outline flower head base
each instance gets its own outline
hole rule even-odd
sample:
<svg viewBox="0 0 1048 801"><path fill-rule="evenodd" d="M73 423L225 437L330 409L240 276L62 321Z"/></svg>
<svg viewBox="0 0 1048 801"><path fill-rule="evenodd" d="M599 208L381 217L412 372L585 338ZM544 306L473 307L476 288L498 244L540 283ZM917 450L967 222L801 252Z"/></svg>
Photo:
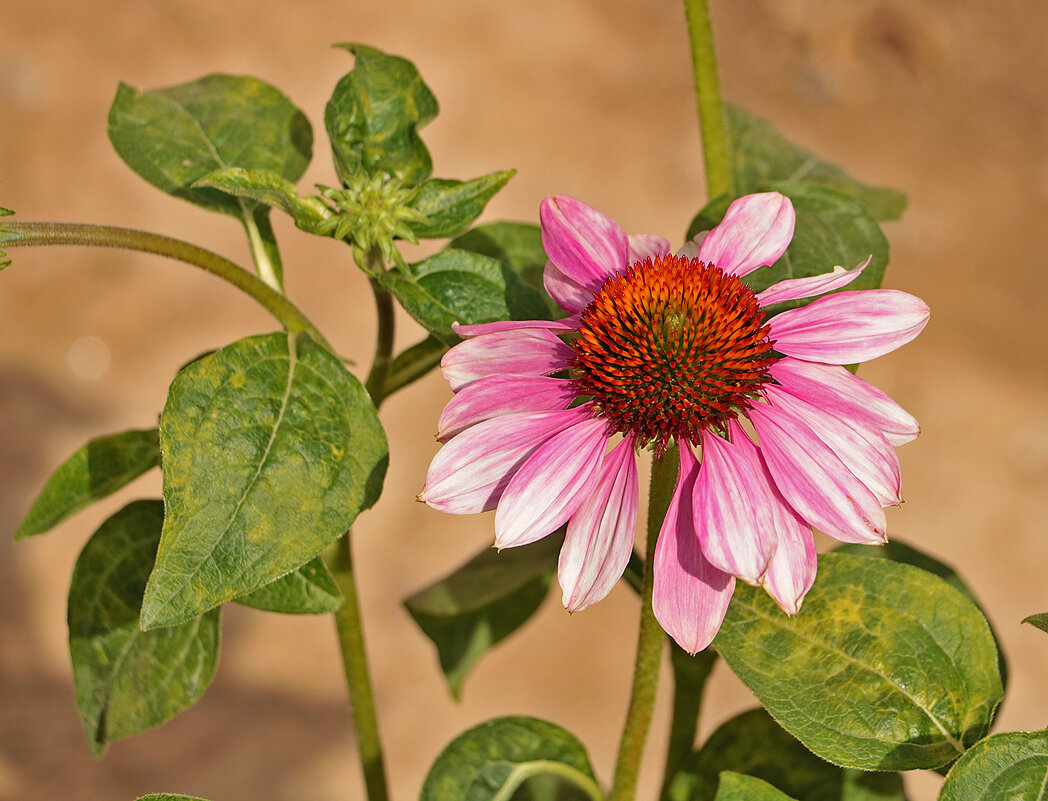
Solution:
<svg viewBox="0 0 1048 801"><path fill-rule="evenodd" d="M421 501L457 515L495 509L495 543L502 548L534 542L566 524L558 571L565 607L575 612L605 597L621 576L632 552L638 507L637 450L650 442L660 452L673 440L679 449L678 480L655 549L653 607L662 627L691 653L708 646L720 626L737 579L763 586L789 615L797 613L817 569L812 526L844 542L879 543L885 541L884 507L900 503L901 476L893 447L917 436L917 421L892 400L842 367L887 353L915 338L928 321L928 306L913 296L892 290L838 291L770 317L767 306L840 290L860 275L867 264L779 282L755 295L740 278L780 258L792 237L795 216L789 200L776 192L742 197L730 206L721 224L675 256L660 236L629 236L613 221L572 197L546 198L541 207L546 290L570 315L559 321L512 321L455 327L466 340L449 351L440 364L456 395L441 414L439 438L446 443L431 463ZM741 425L740 417L749 421L758 441Z"/></svg>
<svg viewBox="0 0 1048 801"><path fill-rule="evenodd" d="M712 426L724 432L726 421L748 406L762 385L771 380L767 368L774 362L768 332L753 292L739 279L701 261L667 254L649 257L608 280L581 314L577 335L571 343L576 353L571 374L578 396L592 400L595 408L616 432L633 437L639 446L653 441L660 455L674 438L697 445L701 431Z"/></svg>

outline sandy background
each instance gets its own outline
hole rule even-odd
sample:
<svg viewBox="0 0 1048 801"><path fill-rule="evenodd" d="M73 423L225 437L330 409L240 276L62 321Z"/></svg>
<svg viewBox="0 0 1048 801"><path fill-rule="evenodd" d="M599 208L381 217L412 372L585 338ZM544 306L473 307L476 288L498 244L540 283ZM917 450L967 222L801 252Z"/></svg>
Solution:
<svg viewBox="0 0 1048 801"><path fill-rule="evenodd" d="M907 189L912 203L903 221L886 227L894 249L886 283L924 296L934 312L920 340L863 371L919 417L925 433L901 451L907 504L890 514L890 531L957 565L989 610L1012 664L1012 685L999 721L1000 729L1042 728L1048 711L1048 637L1018 621L1047 608L1045 532L1048 463L1046 281L1048 191L1047 6L1022 0L987 3L976 0L737 0L713 4L726 96L774 120L790 136L868 180ZM541 196L569 192L594 204L632 229L679 238L704 197L682 12L672 0L541 0L529 3L309 0L294 5L242 0L169 0L158 2L2 0L0 39L0 202L27 218L125 224L188 238L247 264L238 225L158 193L124 167L106 140L106 113L118 80L158 88L213 72L252 73L280 87L322 129L323 102L351 62L332 42L360 40L413 59L442 104L442 115L424 132L440 176L464 178L511 166L520 172L483 218L535 219ZM115 745L101 762L88 757L74 704L65 638L65 589L78 551L99 522L131 499L157 494L160 480L152 475L47 535L13 547L9 537L49 471L90 436L154 424L175 369L199 352L275 326L254 304L205 274L152 258L98 250L14 251L15 264L0 277L0 706L0 799L119 799L167 789L214 799L342 799L363 797L330 622L229 609L218 677L199 705L158 730ZM636 601L622 588L593 610L569 618L553 599L531 626L484 661L457 704L445 692L434 655L398 602L490 540L491 517L447 518L410 501L423 481L437 415L450 393L435 374L389 401L382 414L391 433L391 465L382 502L359 520L358 564L395 798L412 799L440 746L470 725L497 714L528 713L555 720L581 736L602 779L608 780L629 681ZM291 294L345 354L367 364L373 318L364 282L338 244L302 235L277 217ZM717 671L702 733L753 702L726 670ZM318 129L315 163L302 183L334 182L325 137ZM663 695L644 788L654 792L665 722ZM914 799L932 799L938 779L924 774L911 781ZM399 342L415 341L419 330L405 320Z"/></svg>

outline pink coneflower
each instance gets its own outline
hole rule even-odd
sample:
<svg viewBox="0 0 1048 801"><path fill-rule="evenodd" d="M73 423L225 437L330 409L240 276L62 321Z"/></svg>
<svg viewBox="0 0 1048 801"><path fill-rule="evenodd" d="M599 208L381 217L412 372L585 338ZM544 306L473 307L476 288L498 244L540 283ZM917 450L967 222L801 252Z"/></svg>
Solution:
<svg viewBox="0 0 1048 801"><path fill-rule="evenodd" d="M660 455L674 441L680 451L676 489L656 544L653 608L663 628L689 653L706 648L721 624L737 578L764 587L786 612L795 615L816 574L812 526L844 542L884 543L884 507L900 503L900 467L893 447L917 436L917 421L885 394L840 366L880 357L913 339L925 326L930 311L919 298L894 290L840 291L766 319L763 307L841 289L867 266L782 281L756 294L740 278L779 259L792 238L795 216L790 199L773 192L736 199L718 226L672 256L668 241L656 236L628 236L618 224L573 197L546 198L539 211L547 262L544 286L570 316L558 321L513 321L455 327L466 340L446 353L441 367L455 394L440 417L438 437L445 443L431 464L420 499L445 513L464 514L495 509L495 547L530 544L567 524L557 572L567 610L580 610L602 599L622 576L633 547L638 506L637 452L647 446ZM748 419L757 441L740 424Z"/></svg>

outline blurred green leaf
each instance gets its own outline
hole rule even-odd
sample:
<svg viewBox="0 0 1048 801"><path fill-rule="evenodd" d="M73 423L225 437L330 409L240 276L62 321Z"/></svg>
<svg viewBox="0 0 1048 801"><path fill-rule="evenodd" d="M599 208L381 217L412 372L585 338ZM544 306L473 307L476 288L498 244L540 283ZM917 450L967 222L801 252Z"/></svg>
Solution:
<svg viewBox="0 0 1048 801"><path fill-rule="evenodd" d="M430 179L421 184L408 206L426 217L425 222L409 222L408 226L418 238L439 238L456 236L461 233L479 216L490 199L516 174L516 170L506 170L488 174L465 182L446 179Z"/></svg>
<svg viewBox="0 0 1048 801"><path fill-rule="evenodd" d="M387 443L374 406L360 382L345 370L339 359L306 336L277 333L245 338L188 365L174 379L160 422L166 516L156 564L143 601L142 623L145 628L176 624L218 604L253 591L302 566L348 529L359 511L373 505L380 492L387 461Z"/></svg>
<svg viewBox="0 0 1048 801"><path fill-rule="evenodd" d="M206 799L176 794L161 793L139 797L136 801L206 801Z"/></svg>
<svg viewBox="0 0 1048 801"><path fill-rule="evenodd" d="M249 170L239 167L231 167L210 173L191 184L195 188L214 188L232 196L247 198L284 211L292 217L297 227L312 233L318 224L330 215L330 209L316 196L300 196L293 183L273 170Z"/></svg>
<svg viewBox="0 0 1048 801"><path fill-rule="evenodd" d="M344 599L334 579L328 570L322 558L318 556L303 566L250 593L234 598L235 602L259 610L285 614L312 615L331 613L341 606Z"/></svg>
<svg viewBox="0 0 1048 801"><path fill-rule="evenodd" d="M514 632L530 619L548 594L563 537L562 533L548 536L530 545L498 551L488 547L451 573L405 600L405 606L422 630L436 645L441 666L454 697L459 698L464 681L479 659L496 644Z"/></svg>
<svg viewBox="0 0 1048 801"><path fill-rule="evenodd" d="M143 633L138 622L143 591L154 560L164 518L164 506L160 500L135 501L105 521L88 542L77 561L70 588L68 608L69 639L77 703L91 751L98 757L111 742L156 726L197 702L212 679L217 662L220 637L218 608L177 626Z"/></svg>
<svg viewBox="0 0 1048 801"><path fill-rule="evenodd" d="M0 225L0 243L17 238L12 232L4 230ZM6 258L6 252L0 249L0 272L11 264L11 260ZM10 216L15 213L11 210L0 206L0 217Z"/></svg>
<svg viewBox="0 0 1048 801"><path fill-rule="evenodd" d="M339 44L355 56L354 68L339 81L325 109L325 124L332 145L336 171L344 184L361 170L369 175L385 172L411 186L418 185L432 174L432 161L417 131L434 118L438 111L437 101L410 61L361 44Z"/></svg>
<svg viewBox="0 0 1048 801"><path fill-rule="evenodd" d="M429 335L423 340L397 354L393 361L387 381L387 394L391 394L422 377L432 369L439 365L443 355L449 347L437 336Z"/></svg>
<svg viewBox="0 0 1048 801"><path fill-rule="evenodd" d="M487 721L465 732L450 743L436 760L423 784L419 801L499 801L517 797L515 793L526 788L528 783L539 780L556 782L554 793L543 797L563 800L583 798L593 801L603 801L604 795L596 781L585 749L574 736L556 725L534 718L514 716Z"/></svg>
<svg viewBox="0 0 1048 801"><path fill-rule="evenodd" d="M993 735L976 744L965 753L950 770L938 796L940 801L1043 801L1048 785L1048 730L1032 732L1008 732Z"/></svg>
<svg viewBox="0 0 1048 801"><path fill-rule="evenodd" d="M16 540L45 532L78 511L123 487L150 469L160 465L160 452L157 428L146 430L130 430L93 439L78 450L53 473L33 503L27 515L14 535Z"/></svg>
<svg viewBox="0 0 1048 801"><path fill-rule="evenodd" d="M1027 623L1048 633L1048 613L1038 613L1027 617L1022 620L1023 623Z"/></svg>
<svg viewBox="0 0 1048 801"><path fill-rule="evenodd" d="M757 778L736 773L726 771L720 774L719 788L716 795L716 801L795 801L772 785Z"/></svg>
<svg viewBox="0 0 1048 801"><path fill-rule="evenodd" d="M836 764L866 770L903 770L938 767L954 759L985 734L1002 695L995 644L984 617L970 599L924 570L891 561L831 553L820 556L818 577L800 614L788 618L761 589L738 586L715 644L722 656L780 724L816 754Z"/></svg>

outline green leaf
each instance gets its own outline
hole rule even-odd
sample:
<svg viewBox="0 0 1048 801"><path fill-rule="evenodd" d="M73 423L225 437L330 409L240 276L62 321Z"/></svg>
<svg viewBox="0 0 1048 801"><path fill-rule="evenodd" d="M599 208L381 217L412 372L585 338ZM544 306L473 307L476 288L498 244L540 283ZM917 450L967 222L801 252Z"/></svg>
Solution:
<svg viewBox="0 0 1048 801"><path fill-rule="evenodd" d="M234 598L235 602L259 610L285 614L312 615L331 613L341 607L344 599L334 579L328 570L322 558L318 556L305 565L250 593Z"/></svg>
<svg viewBox="0 0 1048 801"><path fill-rule="evenodd" d="M159 500L134 501L103 523L84 548L77 561L70 588L68 610L69 638L76 698L91 751L96 756L103 753L109 743L157 725L196 703L212 679L217 662L220 638L219 609L163 630L143 632L138 624L141 599L160 539L165 509Z"/></svg>
<svg viewBox="0 0 1048 801"><path fill-rule="evenodd" d="M754 777L726 771L720 774L720 782L718 791L716 795L716 801L795 801L790 797L766 782Z"/></svg>
<svg viewBox="0 0 1048 801"><path fill-rule="evenodd" d="M823 160L787 140L768 122L736 106L728 105L726 111L730 137L733 144L733 158L732 169L736 191L741 195L759 191L768 183L780 181L803 182L821 185L847 195L860 203L878 220L894 220L900 217L907 205L906 194L890 188L868 185L853 178L837 166Z"/></svg>
<svg viewBox="0 0 1048 801"><path fill-rule="evenodd" d="M355 56L354 68L339 81L325 109L325 124L332 145L336 171L344 184L361 171L371 175L384 172L410 186L416 185L428 178L432 170L431 158L417 131L436 116L438 109L437 101L410 61L360 44L340 44Z"/></svg>
<svg viewBox="0 0 1048 801"><path fill-rule="evenodd" d="M604 796L596 781L585 749L574 736L554 724L533 718L514 716L487 721L465 732L450 743L436 760L423 784L419 801L502 801L515 797L515 791L534 779L554 779L565 785L563 797L579 797L602 801Z"/></svg>
<svg viewBox="0 0 1048 801"><path fill-rule="evenodd" d="M782 726L816 754L838 765L870 770L900 770L934 768L953 760L986 733L1002 694L995 643L984 617L972 601L927 571L891 561L831 553L820 556L818 577L799 616L787 617L761 589L738 586L715 644L721 655Z"/></svg>
<svg viewBox="0 0 1048 801"><path fill-rule="evenodd" d="M205 799L177 794L160 793L140 797L135 801L207 801Z"/></svg>
<svg viewBox="0 0 1048 801"><path fill-rule="evenodd" d="M94 439L78 450L54 472L34 502L15 535L16 540L45 532L79 510L123 487L150 469L161 464L157 429L127 431Z"/></svg>
<svg viewBox="0 0 1048 801"><path fill-rule="evenodd" d="M439 238L455 236L461 233L479 216L490 199L516 174L516 170L506 170L488 174L465 182L445 179L430 179L421 184L408 206L426 217L425 222L408 222L408 226L418 238Z"/></svg>
<svg viewBox="0 0 1048 801"><path fill-rule="evenodd" d="M554 534L530 545L497 551L489 547L448 575L405 600L405 606L422 630L436 645L441 666L454 697L458 698L464 681L479 659L497 643L517 630L536 612L548 593L563 536Z"/></svg>
<svg viewBox="0 0 1048 801"><path fill-rule="evenodd" d="M18 238L17 235L0 227L0 243ZM6 258L6 253L0 249L0 272L11 264L11 260ZM11 216L15 212L0 206L0 217Z"/></svg>
<svg viewBox="0 0 1048 801"><path fill-rule="evenodd" d="M449 347L437 337L430 335L425 339L397 354L392 363L387 381L387 394L391 394L422 377L439 364L443 355Z"/></svg>
<svg viewBox="0 0 1048 801"><path fill-rule="evenodd" d="M1033 732L1008 732L993 735L976 744L961 757L949 772L937 798L941 801L1043 801L1048 783L1048 730Z"/></svg>
<svg viewBox="0 0 1048 801"><path fill-rule="evenodd" d="M161 445L164 461L163 488L167 514L156 564L143 601L142 623L145 628L179 623L221 603L253 591L302 566L348 529L359 511L372 505L379 495L387 461L387 441L373 405L362 385L346 371L338 358L306 336L276 333L245 338L188 365L173 381L161 419Z"/></svg>
<svg viewBox="0 0 1048 801"><path fill-rule="evenodd" d="M800 801L906 801L901 776L896 773L869 773L836 767L813 754L775 722L765 710L758 708L744 713L722 724L690 758L672 780L667 797L669 801L711 801L716 797L720 771L729 770L760 778Z"/></svg>
<svg viewBox="0 0 1048 801"><path fill-rule="evenodd" d="M1021 622L1030 624L1048 633L1048 613L1038 613L1024 618Z"/></svg>
<svg viewBox="0 0 1048 801"><path fill-rule="evenodd" d="M860 203L839 192L823 187L798 182L786 183L767 185L763 188L781 192L790 198L796 212L796 226L792 241L783 256L773 265L756 270L743 279L756 293L781 280L816 275L829 272L837 265L851 269L872 256L870 263L859 277L847 286L847 290L876 288L880 286L889 256L888 242L876 221ZM707 205L692 222L687 235L689 240L703 230L708 230L721 221L730 201L725 195ZM769 314L808 303L810 298L769 306Z"/></svg>
<svg viewBox="0 0 1048 801"><path fill-rule="evenodd" d="M526 301L527 313L531 313L532 307L542 307L543 314L532 317L520 316L526 311L514 312L513 319L559 319L567 314L546 293L543 283L543 273L547 259L542 243L540 228L534 224L513 222L497 222L476 227L450 242L448 247L476 253L496 259L503 263L516 278L513 294Z"/></svg>
<svg viewBox="0 0 1048 801"><path fill-rule="evenodd" d="M292 182L273 170L248 170L237 166L211 172L191 185L195 188L213 188L234 196L246 198L284 211L292 217L297 227L311 233L318 223L330 216L331 212L323 201L314 196L300 196Z"/></svg>

